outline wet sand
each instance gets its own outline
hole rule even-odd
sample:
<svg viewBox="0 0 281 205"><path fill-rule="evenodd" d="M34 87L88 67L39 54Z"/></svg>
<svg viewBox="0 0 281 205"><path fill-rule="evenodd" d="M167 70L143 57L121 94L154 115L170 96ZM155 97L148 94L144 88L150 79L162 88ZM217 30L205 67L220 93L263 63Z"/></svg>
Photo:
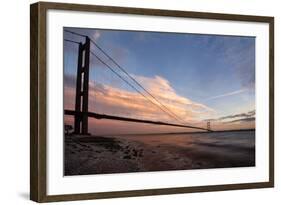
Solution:
<svg viewBox="0 0 281 205"><path fill-rule="evenodd" d="M150 136L142 137L110 137L88 136L65 135L65 175L78 175L97 174L120 173L152 171L184 170L191 169L223 168L234 167L242 167L255 166L255 148L253 140L249 141L247 133L238 138L235 134L235 141L231 135L226 137L222 134L218 136L207 136L202 135L182 136L164 136L154 137Z"/></svg>

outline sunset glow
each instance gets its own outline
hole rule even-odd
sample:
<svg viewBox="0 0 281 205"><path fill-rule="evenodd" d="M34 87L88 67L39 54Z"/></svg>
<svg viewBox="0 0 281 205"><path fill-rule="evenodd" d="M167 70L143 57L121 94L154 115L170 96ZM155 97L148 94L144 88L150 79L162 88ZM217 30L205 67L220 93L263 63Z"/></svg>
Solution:
<svg viewBox="0 0 281 205"><path fill-rule="evenodd" d="M73 31L81 32L90 36L109 53L117 61L148 91L158 100L150 98L155 104L150 102L136 91L127 86L107 71L105 66L92 56L91 57L89 92L89 111L94 112L132 118L175 123L175 119L165 113L155 105L160 103L170 110L186 124L206 127L207 120L211 122L212 129L218 130L233 129L250 129L255 128L255 68L255 59L254 55L255 39L250 37L234 37L207 35L160 33L144 32L113 31L89 29L69 29ZM121 122L91 119L89 123L89 130L96 134L117 133L164 132L182 131L185 129L162 126L150 126L131 122L129 127ZM64 59L64 108L73 110L75 105L75 95L77 60L77 46L65 42L64 47L65 52ZM66 32L64 37L83 42L82 38L72 36ZM66 123L73 124L73 118L65 116ZM102 57L102 54L92 47L93 52ZM108 59L103 58L112 67Z"/></svg>

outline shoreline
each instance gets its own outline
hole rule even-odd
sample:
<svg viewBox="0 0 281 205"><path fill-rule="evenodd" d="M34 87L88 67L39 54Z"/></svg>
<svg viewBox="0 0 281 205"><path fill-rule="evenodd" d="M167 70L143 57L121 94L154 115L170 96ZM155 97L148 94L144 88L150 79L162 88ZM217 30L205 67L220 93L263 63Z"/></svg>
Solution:
<svg viewBox="0 0 281 205"><path fill-rule="evenodd" d="M199 141L190 142L187 146L179 146L175 144L168 143L145 143L139 140L124 137L94 136L81 136L71 134L65 136L65 140L64 165L65 169L64 173L66 176L77 175L100 174L125 173L138 172L163 171L197 169L244 167L255 166L255 148L239 147L239 145L206 143ZM224 154L223 150L228 150L228 154ZM169 138L169 140L174 140L174 138Z"/></svg>
<svg viewBox="0 0 281 205"><path fill-rule="evenodd" d="M234 132L242 132L255 131L255 128L251 129L247 129L233 130L217 130L208 132L208 131L189 132L175 132L159 133L141 133L133 134L135 133L127 134L114 134L117 136L136 136L153 135L176 135L193 134L208 134L213 133ZM110 134L108 135L102 135L102 137L109 137L113 135L111 134L110 136Z"/></svg>

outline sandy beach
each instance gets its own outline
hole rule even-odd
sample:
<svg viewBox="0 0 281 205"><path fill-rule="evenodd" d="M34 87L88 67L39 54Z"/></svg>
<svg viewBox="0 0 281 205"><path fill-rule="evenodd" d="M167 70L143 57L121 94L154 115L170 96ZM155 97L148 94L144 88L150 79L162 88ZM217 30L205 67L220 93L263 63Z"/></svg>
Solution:
<svg viewBox="0 0 281 205"><path fill-rule="evenodd" d="M248 134L241 133L237 138L235 134L235 141L232 140L231 135L226 137L222 134L216 137L212 136L212 142L205 135L179 136L162 136L126 137L122 136L116 137L85 136L69 135L65 135L65 175L107 174L110 173L122 173L148 171L186 170L188 169L242 167L255 166L255 155L254 140L249 141Z"/></svg>

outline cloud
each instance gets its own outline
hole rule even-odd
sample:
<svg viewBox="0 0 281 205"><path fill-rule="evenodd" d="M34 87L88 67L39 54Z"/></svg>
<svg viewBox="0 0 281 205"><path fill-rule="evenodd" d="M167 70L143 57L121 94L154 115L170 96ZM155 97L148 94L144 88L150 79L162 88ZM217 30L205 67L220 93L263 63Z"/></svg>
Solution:
<svg viewBox="0 0 281 205"><path fill-rule="evenodd" d="M246 129L255 127L255 110L251 110L247 112L224 116L217 118L205 120L211 116L216 115L216 111L209 107L203 104L182 96L178 95L170 84L168 80L160 76L148 77L133 75L142 85L147 90L152 94L163 104L174 113L189 124L203 127L207 126L206 121L211 121L211 128L214 130L237 129ZM89 82L89 111L104 114L109 114L113 115L140 119L144 119L157 121L159 120L167 122L177 122L172 118L166 114L138 93L123 87L119 87L108 84L103 84L91 81ZM156 132L166 130L167 132L173 130L173 127L157 127L155 128L146 124L144 125L132 124L107 121L104 121L101 127L99 120L94 120L91 125L95 133L99 130L100 133L107 133L106 130L109 126L111 128L108 132L113 130L117 132L127 133L126 130L132 132L149 132L153 130ZM74 109L75 101L75 80L74 76L64 75L64 109ZM126 128L127 125L131 128Z"/></svg>
<svg viewBox="0 0 281 205"><path fill-rule="evenodd" d="M213 57L216 56L214 59L222 62L226 65L225 69L232 69L234 74L240 82L243 88L247 88L254 89L255 81L255 37L248 37L236 36L238 37L230 36L208 35L196 35L192 37L192 41L199 47L203 45L207 46L206 55L211 53Z"/></svg>
<svg viewBox="0 0 281 205"><path fill-rule="evenodd" d="M208 119L204 120L205 123L209 121L211 125L211 129L214 130L223 130L248 129L255 129L255 110L251 110L251 111L241 113L230 115L228 115L213 119Z"/></svg>
<svg viewBox="0 0 281 205"><path fill-rule="evenodd" d="M99 30L95 30L92 35L93 40L96 41L101 37L101 32Z"/></svg>
<svg viewBox="0 0 281 205"><path fill-rule="evenodd" d="M219 118L219 120L222 120L229 119L242 117L240 118L247 118L255 116L255 110L253 110L246 113L242 113L233 115L230 115Z"/></svg>
<svg viewBox="0 0 281 205"><path fill-rule="evenodd" d="M236 120L233 120L225 123L235 123L240 122L238 123L243 122L250 122L255 121L255 117L247 117L249 118L244 118Z"/></svg>
<svg viewBox="0 0 281 205"><path fill-rule="evenodd" d="M114 87L113 86L94 82L89 82L89 110L100 113L109 114L134 118L141 119L159 120L163 121L174 122L175 120L156 106L149 102L148 100L138 93L127 89ZM216 111L201 103L195 102L185 97L178 95L172 87L167 79L159 76L150 77L138 76L134 76L153 96L175 114L188 123L199 121L202 116L207 116ZM74 108L75 91L74 90L75 86L73 82L73 77L65 75L65 107ZM159 105L159 103L150 97L150 100Z"/></svg>
<svg viewBox="0 0 281 205"><path fill-rule="evenodd" d="M205 99L207 100L211 100L225 97L239 94L247 91L249 89L241 89L239 90L238 90L230 92L215 96Z"/></svg>
<svg viewBox="0 0 281 205"><path fill-rule="evenodd" d="M204 121L218 122L229 123L244 122L248 122L255 121L255 110L250 110L252 111L230 115L225 116L214 119L207 119Z"/></svg>
<svg viewBox="0 0 281 205"><path fill-rule="evenodd" d="M160 76L156 76L153 78L146 77L142 76L134 76L142 85L160 101L166 105L172 110L176 110L185 119L184 115L188 116L192 114L194 118L198 118L200 114L207 114L215 112L213 109L201 103L196 102L186 97L181 96L177 94L170 84L170 82L166 79ZM187 112L184 114L185 110Z"/></svg>
<svg viewBox="0 0 281 205"><path fill-rule="evenodd" d="M240 37L233 40L233 46L231 46L225 47L224 52L225 58L229 63L229 65L233 67L236 72L235 73L240 81L241 85L245 88L247 88L254 89L255 83L255 39L252 37L248 37L242 38Z"/></svg>

